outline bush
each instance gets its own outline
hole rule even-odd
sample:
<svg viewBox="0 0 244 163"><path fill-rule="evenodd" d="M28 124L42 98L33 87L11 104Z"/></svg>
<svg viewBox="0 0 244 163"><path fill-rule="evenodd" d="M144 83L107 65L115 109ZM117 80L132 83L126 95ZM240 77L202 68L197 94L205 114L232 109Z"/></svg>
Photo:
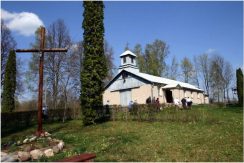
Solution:
<svg viewBox="0 0 244 163"><path fill-rule="evenodd" d="M237 85L237 89L238 101L240 106L243 106L243 73L241 69L242 68L240 68L236 70Z"/></svg>
<svg viewBox="0 0 244 163"><path fill-rule="evenodd" d="M2 113L1 114L1 122L2 136L27 128L36 124L37 124L37 111L24 111L22 112ZM64 109L54 109L56 110L51 109L49 110L48 111L48 120L43 120L44 124L46 122L50 122L59 121L63 120L64 114ZM80 116L72 112L75 111L68 108L65 112L65 119L67 120L76 119Z"/></svg>
<svg viewBox="0 0 244 163"><path fill-rule="evenodd" d="M191 122L195 123L196 122L200 122L214 123L218 121L217 119L213 119L205 110L201 109L182 110L178 108L173 106L165 107L165 105L161 105L159 106L163 108L163 110L158 110L158 109L155 105L151 104L150 105L142 104L144 105L139 105L133 106L131 110L129 112L128 108L123 107L119 106L110 106L111 118L111 120L116 121L114 120L122 121L126 120L143 121L148 121L153 122L151 121L170 122L180 122L184 123Z"/></svg>

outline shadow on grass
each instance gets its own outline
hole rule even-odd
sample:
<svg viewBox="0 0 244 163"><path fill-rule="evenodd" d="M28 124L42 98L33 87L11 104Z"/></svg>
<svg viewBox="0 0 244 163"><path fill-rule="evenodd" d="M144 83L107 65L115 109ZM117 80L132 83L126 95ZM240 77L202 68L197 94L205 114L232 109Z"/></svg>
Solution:
<svg viewBox="0 0 244 163"><path fill-rule="evenodd" d="M36 128L37 130L37 123L33 123L33 122L31 123L27 126L23 126L19 125L17 126L12 125L7 127L3 127L2 125L1 131L1 135L2 137L6 137L12 134L13 134L25 131L31 129L33 129L33 133L34 132ZM52 126L47 128L48 132L57 132L57 131L62 129L62 128L66 127L66 123L69 121L67 121L63 123L62 121L58 121L50 122L44 121L43 124L44 126L43 127L45 131L45 126L48 125L53 125L57 124L57 126L55 127Z"/></svg>
<svg viewBox="0 0 244 163"><path fill-rule="evenodd" d="M16 126L18 127L10 126L5 128L5 127L3 128L2 126L1 131L1 137L5 137L14 133L22 132L23 131L34 127L35 126L37 125L35 124L31 124L27 126Z"/></svg>

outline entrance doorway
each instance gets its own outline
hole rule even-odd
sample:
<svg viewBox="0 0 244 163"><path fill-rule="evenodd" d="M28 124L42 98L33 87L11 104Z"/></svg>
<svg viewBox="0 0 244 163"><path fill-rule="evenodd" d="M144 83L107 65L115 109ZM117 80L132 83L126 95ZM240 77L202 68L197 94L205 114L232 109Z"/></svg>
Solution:
<svg viewBox="0 0 244 163"><path fill-rule="evenodd" d="M173 103L173 99L172 92L171 90L165 90L165 95L167 104L168 103Z"/></svg>
<svg viewBox="0 0 244 163"><path fill-rule="evenodd" d="M120 91L120 102L121 106L128 106L128 105L131 100L131 89L127 89L127 90Z"/></svg>

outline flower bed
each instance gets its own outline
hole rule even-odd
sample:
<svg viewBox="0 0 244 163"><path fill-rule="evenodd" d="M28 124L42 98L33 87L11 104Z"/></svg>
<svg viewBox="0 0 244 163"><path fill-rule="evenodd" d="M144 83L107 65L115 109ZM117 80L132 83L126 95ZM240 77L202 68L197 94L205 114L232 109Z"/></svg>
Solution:
<svg viewBox="0 0 244 163"><path fill-rule="evenodd" d="M12 162L19 161L24 162L22 161L36 160L40 159L42 157L51 157L63 150L64 146L64 142L61 140L56 139L51 136L52 135L47 132L46 132L39 137L37 137L33 135L26 137L26 139L17 141L18 142L13 142L8 144L4 144L2 148L1 157L1 162Z"/></svg>

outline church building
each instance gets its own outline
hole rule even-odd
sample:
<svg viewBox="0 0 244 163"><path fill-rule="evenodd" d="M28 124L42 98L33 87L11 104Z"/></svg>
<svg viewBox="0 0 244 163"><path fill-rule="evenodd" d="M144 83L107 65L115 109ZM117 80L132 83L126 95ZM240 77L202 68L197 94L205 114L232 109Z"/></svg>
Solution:
<svg viewBox="0 0 244 163"><path fill-rule="evenodd" d="M151 75L145 73L141 73L138 68L136 62L136 58L137 56L133 53L128 50L120 55L121 63L117 75L106 85L104 94L103 95L103 103L106 104L109 100L109 105L115 105L128 106L130 101L136 102L135 101L139 104L145 104L148 98L155 99L159 98L159 103L173 103L174 99L178 99L180 100L183 98L188 97L192 99L193 104L199 104L208 103L208 97L205 95L203 90L193 85L186 83L178 81L160 77Z"/></svg>

